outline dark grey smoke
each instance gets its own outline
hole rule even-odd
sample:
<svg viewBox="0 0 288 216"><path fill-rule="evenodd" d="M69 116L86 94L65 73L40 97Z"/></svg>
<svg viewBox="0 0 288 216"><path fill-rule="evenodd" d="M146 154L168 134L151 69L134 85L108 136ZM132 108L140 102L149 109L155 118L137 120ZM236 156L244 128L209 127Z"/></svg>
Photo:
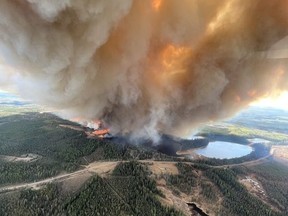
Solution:
<svg viewBox="0 0 288 216"><path fill-rule="evenodd" d="M0 52L1 72L0 83L2 87L12 85L25 97L52 108L67 118L79 118L83 121L101 119L115 133L132 133L134 137L149 136L157 140L158 131L176 134L184 134L206 121L215 120L229 116L258 98L279 91L287 90L287 61L288 7L288 2L284 0L183 0L179 1L171 0L60 0L0 0Z"/></svg>

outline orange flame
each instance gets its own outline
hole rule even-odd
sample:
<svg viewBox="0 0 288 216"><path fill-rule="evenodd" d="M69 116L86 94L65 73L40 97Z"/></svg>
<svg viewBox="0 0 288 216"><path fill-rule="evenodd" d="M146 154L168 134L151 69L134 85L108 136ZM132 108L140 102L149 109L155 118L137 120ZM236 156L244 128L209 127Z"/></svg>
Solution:
<svg viewBox="0 0 288 216"><path fill-rule="evenodd" d="M101 136L103 136L109 133L109 129L103 129L99 130L96 130L92 132L92 135Z"/></svg>

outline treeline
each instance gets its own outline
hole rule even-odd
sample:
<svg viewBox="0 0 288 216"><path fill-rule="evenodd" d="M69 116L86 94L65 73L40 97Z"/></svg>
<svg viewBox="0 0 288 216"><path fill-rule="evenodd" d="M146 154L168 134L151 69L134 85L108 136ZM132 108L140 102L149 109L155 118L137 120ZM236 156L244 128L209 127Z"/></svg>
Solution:
<svg viewBox="0 0 288 216"><path fill-rule="evenodd" d="M118 195L123 198L124 202L128 204L132 209L133 215L141 215L145 216L156 215L181 215L180 213L171 208L162 206L158 199L159 196L163 196L161 192L156 188L156 182L148 177L149 173L148 168L136 162L131 162L129 163L122 163L117 166L113 172L113 176L107 180L113 189L114 188Z"/></svg>
<svg viewBox="0 0 288 216"><path fill-rule="evenodd" d="M199 178L198 180L197 170L193 169L194 168L190 165L183 163L177 163L176 165L178 169L179 173L180 174L174 175L166 175L165 178L168 184L168 186L173 186L174 188L174 192L178 193L175 190L175 188L181 192L188 194L192 193L192 188L195 187L198 182Z"/></svg>
<svg viewBox="0 0 288 216"><path fill-rule="evenodd" d="M63 207L62 211L67 213L69 215L81 216L82 215L124 215L132 215L132 211L130 206L125 203L113 190L105 180L101 178L96 176L77 194L68 201Z"/></svg>
<svg viewBox="0 0 288 216"><path fill-rule="evenodd" d="M200 139L188 140L182 140L181 143L182 144L181 149L183 151L196 148L201 148L205 147L209 144L209 140L204 138L198 138Z"/></svg>
<svg viewBox="0 0 288 216"><path fill-rule="evenodd" d="M80 165L89 162L83 156L90 155L98 149L96 158L103 159L108 159L128 158L127 154L127 150L119 148L111 143L108 143L104 140L92 140L87 138L84 132L72 130L67 128L59 127L59 124L64 124L68 122L59 118L51 114L27 113L27 114L5 117L0 119L6 124L0 125L0 155L19 156L32 153L40 156L35 162L16 162L0 161L0 184L12 184L24 182L29 182L54 176L64 171L69 172L75 171ZM91 161L95 159L91 157ZM74 124L70 122L68 124Z"/></svg>
<svg viewBox="0 0 288 216"><path fill-rule="evenodd" d="M8 184L12 184L26 182L30 182L43 179L60 174L60 173L64 171L69 172L75 171L80 166L74 163L61 163L53 161L49 162L41 162L35 161L37 162L27 163L19 162L15 163L11 162L0 162L0 185Z"/></svg>
<svg viewBox="0 0 288 216"><path fill-rule="evenodd" d="M204 197L210 201L214 202L217 201L217 195L218 191L216 190L215 189L214 185L210 182L203 180L200 183L201 190L200 193Z"/></svg>
<svg viewBox="0 0 288 216"><path fill-rule="evenodd" d="M269 200L272 205L277 207L278 209L282 211L284 215L288 215L288 170L287 166L286 166L274 161L270 161L269 163L265 163L255 166L234 168L235 172L241 175L252 175L256 177L263 187L268 196Z"/></svg>
<svg viewBox="0 0 288 216"><path fill-rule="evenodd" d="M117 149L112 146L112 144L104 140L88 139L85 133L81 131L76 131L71 129L60 127L59 124L64 124L68 122L50 114L34 114L26 114L26 118L15 116L15 120L8 122L3 125L0 125L0 154L5 155L14 155L19 156L23 154L32 153L64 162L77 162L81 158L94 152L97 148L104 147L104 158L111 157L117 158L120 154Z"/></svg>
<svg viewBox="0 0 288 216"><path fill-rule="evenodd" d="M183 163L178 163L177 166L179 173L178 175L163 175L168 185L175 195L180 195L180 192L193 195L194 190L201 191L198 193L211 202L217 202L221 199L223 199L220 210L215 215L246 215L281 216L288 215L287 207L288 205L288 185L287 180L288 172L288 168L283 166L272 163L266 163L253 167L246 168L244 167L229 169L212 168L202 164L195 164L191 165ZM238 180L239 176L251 175L249 174L256 176L266 191L271 203L281 211L276 211L259 199L250 194L247 190Z"/></svg>
<svg viewBox="0 0 288 216"><path fill-rule="evenodd" d="M22 115L18 115L0 118L0 121L6 124L0 125L0 155L19 156L32 153L41 156L36 162L29 163L21 162L17 163L13 162L0 162L0 184L25 182L38 180L58 174L62 171L74 171L76 168L96 160L126 160L139 159L172 160L169 156L159 153L152 149L143 149L123 143L118 143L114 139L110 140L100 139L88 139L86 135L83 131L78 131L58 126L61 124L78 125L48 113L27 113Z"/></svg>
<svg viewBox="0 0 288 216"><path fill-rule="evenodd" d="M17 216L50 215L73 215L77 216L96 215L103 215L107 216L122 215L124 216L129 215L149 216L153 215L158 216L165 215L183 215L173 209L162 205L158 199L162 194L157 190L155 181L148 178L148 169L136 162L120 163L116 168L112 175L108 178L102 178L98 176L93 177L82 189L75 194L68 197L62 194L61 187L54 184L50 184L39 190L24 190L19 193L9 194L0 194L0 215L6 216L13 215Z"/></svg>
<svg viewBox="0 0 288 216"><path fill-rule="evenodd" d="M0 194L0 215L3 216L36 216L57 215L61 215L63 202L64 202L63 197L61 196L59 188L54 184L49 184L38 190L33 190L29 189L27 190L23 190L19 192L14 192L6 194Z"/></svg>
<svg viewBox="0 0 288 216"><path fill-rule="evenodd" d="M205 175L217 186L223 195L224 198L223 202L223 206L218 214L219 215L239 215L243 216L248 215L246 216L254 215L269 216L284 215L274 211L268 206L258 199L250 194L237 180L236 173L231 170L227 169L209 169L205 171Z"/></svg>
<svg viewBox="0 0 288 216"><path fill-rule="evenodd" d="M249 142L246 137L238 136L237 135L229 134L228 131L224 130L225 131L221 131L221 129L219 129L219 132L206 132L197 134L197 135L202 136L209 140L211 142L216 141L231 142L243 144L249 144Z"/></svg>
<svg viewBox="0 0 288 216"><path fill-rule="evenodd" d="M54 115L46 113L42 114L38 113L27 113L24 115L18 115L5 117L6 124L0 125L0 155L13 155L18 156L30 153L41 155L41 156L62 162L77 163L86 163L95 160L116 160L147 159L168 160L172 157L159 153L152 149L143 149L126 144L120 143L118 144L117 140L93 139L87 139L86 134L82 131L78 131L67 128L60 127L59 124L65 124L74 125L74 123L61 119ZM6 118L10 119L8 122Z"/></svg>

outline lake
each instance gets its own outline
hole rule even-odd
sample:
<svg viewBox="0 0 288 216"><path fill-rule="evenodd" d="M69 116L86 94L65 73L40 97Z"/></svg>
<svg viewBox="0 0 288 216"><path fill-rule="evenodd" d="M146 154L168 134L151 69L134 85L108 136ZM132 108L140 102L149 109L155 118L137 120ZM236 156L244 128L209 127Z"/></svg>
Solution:
<svg viewBox="0 0 288 216"><path fill-rule="evenodd" d="M235 143L218 141L214 141L216 142L211 142L204 148L196 150L195 153L209 158L226 159L236 158L244 156L250 154L253 150L253 148L249 146Z"/></svg>

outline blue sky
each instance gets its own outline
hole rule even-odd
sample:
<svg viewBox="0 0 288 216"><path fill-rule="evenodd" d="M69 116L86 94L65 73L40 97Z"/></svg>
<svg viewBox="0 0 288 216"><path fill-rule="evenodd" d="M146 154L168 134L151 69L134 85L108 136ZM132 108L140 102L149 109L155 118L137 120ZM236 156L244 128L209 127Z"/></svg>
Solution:
<svg viewBox="0 0 288 216"><path fill-rule="evenodd" d="M1 104L8 105L24 105L29 104L29 101L23 99L18 96L18 95L10 93L3 91L0 90L0 106Z"/></svg>

